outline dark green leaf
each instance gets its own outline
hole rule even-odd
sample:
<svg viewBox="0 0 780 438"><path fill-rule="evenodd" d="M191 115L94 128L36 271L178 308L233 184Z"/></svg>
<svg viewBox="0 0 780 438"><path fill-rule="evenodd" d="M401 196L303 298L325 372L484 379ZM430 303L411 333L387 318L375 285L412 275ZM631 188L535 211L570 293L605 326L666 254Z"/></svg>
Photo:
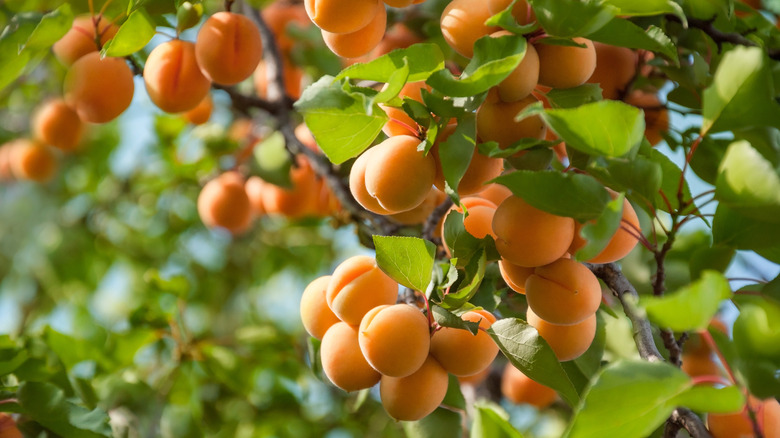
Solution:
<svg viewBox="0 0 780 438"><path fill-rule="evenodd" d="M552 108L574 108L586 104L602 100L602 90L598 84L584 84L577 87L562 89L553 89L548 92L546 96Z"/></svg>
<svg viewBox="0 0 780 438"><path fill-rule="evenodd" d="M486 256L484 250L480 250L477 256L471 258L471 259L465 267L465 273L456 291L452 291L444 296L444 298L440 304L444 309L457 309L461 307L471 299L477 292L484 276L486 265Z"/></svg>
<svg viewBox="0 0 780 438"><path fill-rule="evenodd" d="M444 141L439 143L438 152L443 174L445 179L445 192L452 198L454 203L459 203L459 198L457 189L464 174L465 174L476 148L476 124L475 117L470 114L461 118L454 132Z"/></svg>
<svg viewBox="0 0 780 438"><path fill-rule="evenodd" d="M17 395L18 401L30 418L59 435L71 438L84 438L107 437L112 436L108 415L103 411L97 409L92 411L67 401L61 389L49 383L41 382L24 382L20 385Z"/></svg>
<svg viewBox="0 0 780 438"><path fill-rule="evenodd" d="M677 49L672 40L659 28L655 26L651 26L645 30L628 20L621 18L613 18L610 22L596 32L588 36L589 39L607 44L635 49L642 49L654 51L662 54L677 64L678 60Z"/></svg>
<svg viewBox="0 0 780 438"><path fill-rule="evenodd" d="M548 35L557 37L566 38L589 35L595 32L609 22L618 12L615 8L603 2L590 0L586 1L578 0L530 0L538 21Z"/></svg>

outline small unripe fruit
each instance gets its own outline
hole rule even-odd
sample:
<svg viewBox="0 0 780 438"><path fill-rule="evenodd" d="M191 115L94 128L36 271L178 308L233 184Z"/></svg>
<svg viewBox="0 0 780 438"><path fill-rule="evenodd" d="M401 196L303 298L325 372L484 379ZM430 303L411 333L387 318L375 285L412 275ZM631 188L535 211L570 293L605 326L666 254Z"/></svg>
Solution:
<svg viewBox="0 0 780 438"><path fill-rule="evenodd" d="M242 233L248 229L251 221L251 209L249 199L245 190L243 178L235 172L227 172L208 182L202 189L197 202L199 215L204 224L209 227L222 227L235 234Z"/></svg>
<svg viewBox="0 0 780 438"><path fill-rule="evenodd" d="M433 412L443 401L448 387L448 374L440 364L432 356L428 356L424 363L415 373L405 377L396 377L382 376L380 383L380 397L384 408L391 417L400 421L415 421L423 418Z"/></svg>
<svg viewBox="0 0 780 438"><path fill-rule="evenodd" d="M257 26L246 16L225 11L213 14L200 28L195 45L195 51L197 62L205 77L213 82L224 85L232 85L240 82L252 75L262 57L262 40Z"/></svg>
<svg viewBox="0 0 780 438"><path fill-rule="evenodd" d="M388 276L378 267L374 258L367 256L354 256L341 263L334 271L326 294L328 306L343 321L353 325L358 326L366 313L377 306L395 303L397 298L398 284Z"/></svg>
<svg viewBox="0 0 780 438"><path fill-rule="evenodd" d="M557 399L557 395L556 391L549 387L531 379L510 363L507 363L502 376L501 387L502 395L515 404L529 404L539 409L543 409L548 407Z"/></svg>
<svg viewBox="0 0 780 438"><path fill-rule="evenodd" d="M311 336L317 339L322 339L328 329L333 325L339 322L338 318L330 309L327 304L326 293L331 276L322 276L311 282L305 289L301 298L300 311L301 319L305 329Z"/></svg>
<svg viewBox="0 0 780 438"><path fill-rule="evenodd" d="M45 102L36 109L32 118L32 132L35 139L43 143L60 149L64 151L72 151L76 149L81 139L84 127L76 111L68 105L61 99L55 99Z"/></svg>
<svg viewBox="0 0 780 438"><path fill-rule="evenodd" d="M536 328L539 334L550 346L559 361L567 361L575 359L583 354L591 345L595 336L597 325L597 319L595 313L591 315L579 323L571 325L558 325L547 322L535 314L530 307L527 312L527 323Z"/></svg>
<svg viewBox="0 0 780 438"><path fill-rule="evenodd" d="M380 381L381 375L369 365L361 352L358 339L358 329L344 322L338 322L330 327L323 337L320 350L320 354L323 370L332 383L342 389L349 392L369 388L373 386Z"/></svg>
<svg viewBox="0 0 780 438"><path fill-rule="evenodd" d="M431 354L441 365L446 371L457 376L466 376L478 373L489 366L495 358L498 352L498 346L487 333L481 330L474 336L468 330L444 327L435 332L431 340ZM461 317L464 321L479 322L479 326L482 330L489 328L496 320L495 316L484 310L477 310L464 313Z"/></svg>
<svg viewBox="0 0 780 438"><path fill-rule="evenodd" d="M598 310L601 300L601 288L598 280L592 272L584 265L571 259L562 258L550 264L535 268L534 272L526 281L525 287L528 304L535 314L546 321L554 324L565 325L577 324L594 314Z"/></svg>
<svg viewBox="0 0 780 438"><path fill-rule="evenodd" d="M202 73L196 59L194 43L181 40L172 40L156 46L150 54L144 67L144 80L148 94L153 103L165 112L174 113L186 111L196 107L206 96L209 92L211 83Z"/></svg>
<svg viewBox="0 0 780 438"><path fill-rule="evenodd" d="M359 340L361 351L371 366L385 376L400 377L408 376L418 370L426 360L429 352L431 341L428 321L419 309L408 304L381 305L372 309L364 316L360 324L359 335Z"/></svg>
<svg viewBox="0 0 780 438"><path fill-rule="evenodd" d="M92 52L81 57L73 64L66 74L64 82L64 93L66 102L76 110L81 120L94 123L103 123L113 120L125 111L130 105L134 92L133 74L129 67L124 59L108 57L101 59L99 52Z"/></svg>

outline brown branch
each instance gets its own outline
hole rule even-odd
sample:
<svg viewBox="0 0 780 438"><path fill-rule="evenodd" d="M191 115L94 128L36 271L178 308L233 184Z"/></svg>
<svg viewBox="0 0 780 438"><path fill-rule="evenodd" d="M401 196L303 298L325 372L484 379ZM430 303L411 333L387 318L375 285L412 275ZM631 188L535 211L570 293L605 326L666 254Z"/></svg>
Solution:
<svg viewBox="0 0 780 438"><path fill-rule="evenodd" d="M699 418L694 412L687 408L680 407L673 411L666 424L664 432L664 438L673 438L677 436L677 432L681 429L685 429L693 438L713 438Z"/></svg>
<svg viewBox="0 0 780 438"><path fill-rule="evenodd" d="M442 245L442 239L435 237L438 226L439 223L442 219L450 210L453 205L452 199L448 196L442 203L437 206L423 224L422 233L423 238L432 242L438 246Z"/></svg>
<svg viewBox="0 0 780 438"><path fill-rule="evenodd" d="M688 27L695 28L700 30L710 37L717 46L719 53L722 49L722 45L725 43L750 47L757 47L760 45L739 33L733 32L723 32L714 26L715 17L708 19L700 19L692 17L687 17ZM776 60L780 60L780 50L776 49L768 49L767 52L770 58ZM668 14L663 17L670 21L682 24L681 19L673 14Z"/></svg>
<svg viewBox="0 0 780 438"><path fill-rule="evenodd" d="M214 83L212 84L212 88L225 91L231 99L233 107L244 115L248 115L251 108L256 108L261 109L275 116L279 111L279 105L258 97L251 96L240 93L235 87L222 85Z"/></svg>

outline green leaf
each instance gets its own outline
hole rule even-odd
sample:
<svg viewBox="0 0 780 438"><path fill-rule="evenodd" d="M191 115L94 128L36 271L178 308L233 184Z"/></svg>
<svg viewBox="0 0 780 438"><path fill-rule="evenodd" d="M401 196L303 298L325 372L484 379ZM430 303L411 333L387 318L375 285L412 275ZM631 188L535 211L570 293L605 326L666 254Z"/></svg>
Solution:
<svg viewBox="0 0 780 438"><path fill-rule="evenodd" d="M377 105L368 105L368 96L360 92L345 90L343 82L334 82L334 77L324 76L307 88L295 104L295 108L303 114L306 123L320 147L333 164L340 164L358 155L373 142L389 118ZM373 110L369 113L365 112L367 107Z"/></svg>
<svg viewBox="0 0 780 438"><path fill-rule="evenodd" d="M564 89L551 89L546 96L552 108L574 108L586 104L602 100L602 90L598 84L586 84L576 87Z"/></svg>
<svg viewBox="0 0 780 438"><path fill-rule="evenodd" d="M409 438L455 437L459 437L463 435L461 424L463 420L461 414L442 408L437 408L433 413L418 421L410 422L401 422L404 431Z"/></svg>
<svg viewBox="0 0 780 438"><path fill-rule="evenodd" d="M444 399L441 404L442 406L446 406L451 408L460 409L465 411L466 407L466 402L460 388L459 378L449 373L449 379L447 392Z"/></svg>
<svg viewBox="0 0 780 438"><path fill-rule="evenodd" d="M17 398L27 416L59 435L71 438L84 438L107 437L112 436L108 415L104 411L97 409L91 411L81 406L72 403L66 400L64 392L59 388L49 383L41 382L23 382L19 387Z"/></svg>
<svg viewBox="0 0 780 438"><path fill-rule="evenodd" d="M33 62L34 54L32 50L18 51L25 44L36 27L38 22L35 17L25 14L19 14L14 16L0 35L0 66L0 90L2 90L19 77L25 70L25 68L32 68L37 61Z"/></svg>
<svg viewBox="0 0 780 438"><path fill-rule="evenodd" d="M432 74L427 80L427 84L447 95L457 97L466 97L476 95L486 91L499 83L515 70L524 57L527 44L525 38L519 35L507 35L498 37L485 36L477 40L474 45L474 56L457 80L448 69L442 69Z"/></svg>
<svg viewBox="0 0 780 438"><path fill-rule="evenodd" d="M694 252L689 264L691 279L695 280L701 277L702 273L706 270L713 270L724 273L730 264L736 253L735 247L717 245L712 247L698 249Z"/></svg>
<svg viewBox="0 0 780 438"><path fill-rule="evenodd" d="M525 25L519 25L512 12L517 0L513 0L507 7L498 13L490 17L484 24L488 26L497 26L516 34L521 35L531 33L539 27L535 21Z"/></svg>
<svg viewBox="0 0 780 438"><path fill-rule="evenodd" d="M663 175L661 165L646 158L638 155L636 158L630 160L626 159L605 159L606 164L606 168L589 167L589 170L599 178L604 180L613 189L624 192L629 191L640 196L651 203L654 203L662 184ZM602 173L606 169L606 174Z"/></svg>
<svg viewBox="0 0 780 438"><path fill-rule="evenodd" d="M701 136L711 132L719 132L757 126L767 126L780 127L780 108L774 99L775 94L769 64L764 50L758 47L746 47L738 46L726 52L719 64L712 83L703 93L703 100Z"/></svg>
<svg viewBox="0 0 780 438"><path fill-rule="evenodd" d="M90 339L81 339L60 333L51 328L47 328L45 332L45 341L49 346L57 355L69 371L75 365L80 362L88 360L94 361L100 366L106 369L110 369L112 364L112 358L106 354L103 345ZM106 342L102 338L101 341Z"/></svg>
<svg viewBox="0 0 780 438"><path fill-rule="evenodd" d="M534 207L556 215L571 217L582 222L600 217L611 198L602 185L591 176L573 173L563 173L556 171L522 171L518 170L496 178L492 182L501 184L509 188L515 196L520 197Z"/></svg>
<svg viewBox="0 0 780 438"><path fill-rule="evenodd" d="M509 415L497 405L483 401L474 404L475 414L470 437L475 438L524 438L512 425L509 421Z"/></svg>
<svg viewBox="0 0 780 438"><path fill-rule="evenodd" d="M373 99L373 103L384 103L398 96L403 87L407 82L409 74L409 66L406 58L404 58L402 67L394 71L388 80L387 84Z"/></svg>
<svg viewBox="0 0 780 438"><path fill-rule="evenodd" d="M402 285L424 293L431 280L436 247L433 243L423 239L411 237L385 236L376 236L372 237L376 250L376 258L378 266L389 276Z"/></svg>
<svg viewBox="0 0 780 438"><path fill-rule="evenodd" d="M662 173L662 180L660 192L656 194L654 205L664 211L670 211L667 205L667 201L671 204L672 208L679 208L678 195L682 171L670 158L656 149L651 149L649 158L654 162L660 165ZM683 179L682 192L683 190L683 199L691 199L690 190L687 181ZM663 192L664 196L659 193Z"/></svg>
<svg viewBox="0 0 780 438"><path fill-rule="evenodd" d="M679 406L684 406L698 412L731 413L736 412L741 410L745 403L745 398L740 388L735 385L729 386L722 388L717 388L707 385L698 385L692 387L675 398L674 403Z"/></svg>
<svg viewBox="0 0 780 438"><path fill-rule="evenodd" d="M675 331L701 330L706 328L716 313L721 302L732 295L727 279L720 273L715 271L704 271L699 280L680 290L662 297L642 297L640 304L647 311L649 319L661 327L669 328Z"/></svg>
<svg viewBox="0 0 780 438"><path fill-rule="evenodd" d="M468 302L478 291L485 273L487 257L484 250L480 250L479 255L471 259L465 267L465 274L462 278L456 291L446 294L440 305L446 309L458 309Z"/></svg>
<svg viewBox="0 0 780 438"><path fill-rule="evenodd" d="M780 222L780 173L755 149L745 140L732 143L728 148L720 166L716 183L715 197L721 202L742 215L764 221L773 222Z"/></svg>
<svg viewBox="0 0 780 438"><path fill-rule="evenodd" d="M740 357L747 359L756 358L773 360L780 364L780 303L762 298L757 298L743 301L740 309L740 313L733 327L734 342Z"/></svg>
<svg viewBox="0 0 780 438"><path fill-rule="evenodd" d="M660 28L651 25L645 30L628 20L616 17L596 32L588 35L589 39L611 45L636 49L644 49L659 53L665 56L677 64L679 63L677 49L673 41ZM644 3L642 2L635 2L638 4Z"/></svg>
<svg viewBox="0 0 780 438"><path fill-rule="evenodd" d="M780 228L777 223L764 221L744 216L723 204L719 204L712 222L713 244L718 245L733 246L738 249L759 250L768 250L780 245Z"/></svg>
<svg viewBox="0 0 780 438"><path fill-rule="evenodd" d="M665 14L673 14L679 17L687 25L685 14L681 6L671 0L644 0L639 2L634 0L605 0L605 3L610 5L618 9L617 15L626 16L645 16Z"/></svg>
<svg viewBox="0 0 780 438"><path fill-rule="evenodd" d="M143 9L136 9L121 26L114 37L105 46L102 51L102 55L106 56L121 57L127 56L140 50L149 43L156 32L154 22L147 12Z"/></svg>
<svg viewBox="0 0 780 438"><path fill-rule="evenodd" d="M482 242L467 232L465 230L463 223L464 215L456 210L452 210L447 215L445 219L443 234L445 242L453 257L457 259L458 266L465 266L482 248Z"/></svg>
<svg viewBox="0 0 780 438"><path fill-rule="evenodd" d="M24 45L20 47L19 51L48 49L57 41L68 32L73 22L73 13L69 4L65 3L56 9L44 15L27 40Z"/></svg>
<svg viewBox="0 0 780 438"><path fill-rule="evenodd" d="M444 56L441 50L436 44L428 43L418 43L407 48L394 50L387 54L366 63L355 64L341 71L335 79L338 80L344 78L359 79L382 82L389 82L395 71L403 67L404 59L408 60L409 70L408 82L414 82L425 80L434 72L444 68Z"/></svg>
<svg viewBox="0 0 780 438"><path fill-rule="evenodd" d="M459 197L457 192L457 188L469 165L476 148L476 122L473 114L469 114L462 117L459 121L455 130L444 142L440 142L438 149L438 153L442 170L445 180L445 191L452 199L454 203L459 203Z"/></svg>
<svg viewBox="0 0 780 438"><path fill-rule="evenodd" d="M194 4L188 1L184 1L177 9L177 16L176 29L178 33L196 26L199 22L203 14L203 6L200 2Z"/></svg>
<svg viewBox="0 0 780 438"><path fill-rule="evenodd" d="M441 326L466 330L475 335L478 333L479 323L471 321L465 321L458 316L440 306L434 304L430 306L435 322Z"/></svg>
<svg viewBox="0 0 780 438"><path fill-rule="evenodd" d="M557 37L566 38L589 35L607 24L618 13L615 8L603 2L594 0L529 0L536 15L537 20L548 35Z"/></svg>
<svg viewBox="0 0 780 438"><path fill-rule="evenodd" d="M523 320L516 318L505 318L494 322L487 331L512 364L530 378L554 389L572 406L576 405L579 398L577 391L546 341L539 335L535 328L527 324Z"/></svg>
<svg viewBox="0 0 780 438"><path fill-rule="evenodd" d="M291 181L291 171L292 163L289 153L286 148L284 136L281 132L276 131L265 138L253 148L253 155L254 159L252 163L253 174L255 174L265 181L283 188L292 189L293 185Z"/></svg>
<svg viewBox="0 0 780 438"><path fill-rule="evenodd" d="M580 229L580 235L585 239L586 244L573 255L575 260L582 261L588 260L600 254L620 227L622 216L624 201L624 195L620 194L618 197L610 201L606 206L601 216L594 222L588 222Z"/></svg>
<svg viewBox="0 0 780 438"><path fill-rule="evenodd" d="M12 350L0 350L0 377L4 376L13 372L23 364L28 359L28 354L26 350Z"/></svg>

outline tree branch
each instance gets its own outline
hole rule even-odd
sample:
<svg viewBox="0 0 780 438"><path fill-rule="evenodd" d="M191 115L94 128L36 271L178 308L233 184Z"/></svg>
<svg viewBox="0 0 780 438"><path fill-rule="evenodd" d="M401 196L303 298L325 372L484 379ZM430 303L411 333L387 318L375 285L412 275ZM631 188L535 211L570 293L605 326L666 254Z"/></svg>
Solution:
<svg viewBox="0 0 780 438"><path fill-rule="evenodd" d="M677 432L682 428L689 432L690 435L695 438L713 438L701 420L694 412L687 408L679 407L673 411L667 422L664 432L664 438L673 438L677 436Z"/></svg>
<svg viewBox="0 0 780 438"><path fill-rule="evenodd" d="M720 53L723 43L752 47L757 47L760 45L755 42L738 33L732 32L724 32L718 29L714 25L715 17L708 19L699 19L692 17L687 17L688 27L699 29L711 38L717 46ZM776 49L771 49L767 51L770 58L776 60L780 60L780 50ZM663 17L670 21L682 24L681 19L675 15L668 14Z"/></svg>

